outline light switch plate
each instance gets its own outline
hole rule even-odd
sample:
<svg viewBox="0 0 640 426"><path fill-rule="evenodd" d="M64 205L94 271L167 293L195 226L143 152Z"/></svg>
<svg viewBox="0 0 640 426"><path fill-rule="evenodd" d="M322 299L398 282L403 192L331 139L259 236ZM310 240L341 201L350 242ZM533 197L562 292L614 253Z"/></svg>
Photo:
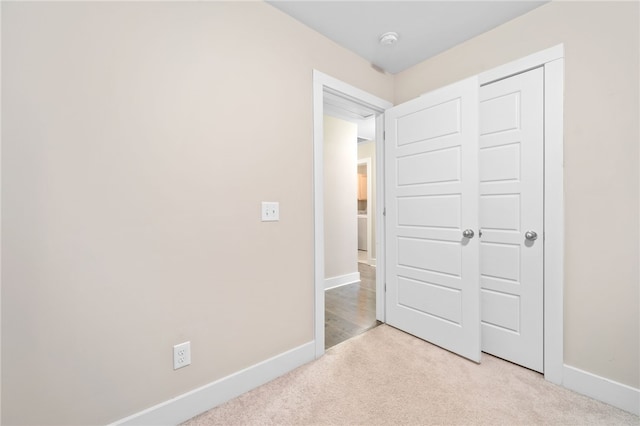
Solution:
<svg viewBox="0 0 640 426"><path fill-rule="evenodd" d="M279 202L262 202L262 222L271 221L279 221Z"/></svg>

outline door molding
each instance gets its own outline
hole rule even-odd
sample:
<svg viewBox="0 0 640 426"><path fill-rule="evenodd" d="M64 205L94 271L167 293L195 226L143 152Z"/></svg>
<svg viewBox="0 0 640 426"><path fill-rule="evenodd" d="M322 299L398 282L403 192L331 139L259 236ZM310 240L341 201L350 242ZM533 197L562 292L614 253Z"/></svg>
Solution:
<svg viewBox="0 0 640 426"><path fill-rule="evenodd" d="M314 314L314 330L315 352L316 359L320 357L325 353L324 317L325 301L324 270L325 266L324 257L324 219L323 170L324 163L323 154L324 146L323 139L324 91L327 90L348 100L365 106L377 112L378 116L376 120L376 157L383 151L382 127L380 118L384 111L392 106L392 103L384 100L314 69L313 74L313 178L314 228L314 289L315 293ZM384 310L383 271L379 268L384 261L384 250L380 250L381 242L377 239L377 247L376 302L377 319L380 319L379 312ZM381 218L384 193L378 187L376 209L376 217ZM377 182L384 182L384 165L383 160L377 162ZM384 231L382 221L376 220L376 234L381 235Z"/></svg>
<svg viewBox="0 0 640 426"><path fill-rule="evenodd" d="M540 67L544 68L544 257L544 378L556 384L563 384L563 298L564 276L564 197L563 174L563 111L564 89L564 46L561 44L485 72L479 75L480 86Z"/></svg>
<svg viewBox="0 0 640 426"><path fill-rule="evenodd" d="M367 212L366 216L367 222L366 232L367 236L367 263L371 265L372 257L371 259L372 245L372 231L371 220L372 216L371 209L374 208L371 202L373 190L372 187L372 177L371 173L372 169L372 157L366 157L357 161L358 166L366 165L367 174L367 180L366 178L367 186Z"/></svg>

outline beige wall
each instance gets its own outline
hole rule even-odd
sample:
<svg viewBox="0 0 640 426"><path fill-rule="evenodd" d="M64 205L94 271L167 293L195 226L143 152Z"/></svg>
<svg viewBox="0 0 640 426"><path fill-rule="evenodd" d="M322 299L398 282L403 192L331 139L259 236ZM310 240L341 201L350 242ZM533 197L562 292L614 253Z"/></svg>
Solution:
<svg viewBox="0 0 640 426"><path fill-rule="evenodd" d="M300 345L313 339L312 67L388 100L400 101L562 42L566 43L565 163L566 223L565 358L568 364L635 387L639 386L638 240L638 3L551 3L392 78L372 71L368 63L263 3L152 3L2 3L2 424L99 424L119 419ZM185 340L192 341L193 365L173 372L170 346ZM281 201L281 222L260 223L260 201Z"/></svg>
<svg viewBox="0 0 640 426"><path fill-rule="evenodd" d="M357 148L358 152L358 160L369 158L371 159L371 170L368 171L371 177L370 177L372 185L371 192L372 195L371 200L368 200L369 210L369 216L371 219L371 253L369 254L372 259L376 259L376 201L376 179L377 175L376 166L376 145L375 141L366 141L358 144Z"/></svg>
<svg viewBox="0 0 640 426"><path fill-rule="evenodd" d="M564 315L565 363L598 375L636 388L640 387L639 367L640 325L639 302L639 221L639 152L639 10L639 2L552 2L395 76L395 101L400 103L433 89L481 72L560 43L565 44L565 118L564 145L565 167L565 264Z"/></svg>
<svg viewBox="0 0 640 426"><path fill-rule="evenodd" d="M324 120L324 226L325 258L325 279L329 279L358 273L357 240L357 124L340 119L325 115Z"/></svg>
<svg viewBox="0 0 640 426"><path fill-rule="evenodd" d="M312 68L319 70L388 100L392 99L392 78L375 72L368 63L264 3L176 2L74 2L2 3L2 424L103 424L137 412L313 340ZM172 370L172 345L191 340L193 365L177 371ZM280 201L280 223L260 222L260 202Z"/></svg>

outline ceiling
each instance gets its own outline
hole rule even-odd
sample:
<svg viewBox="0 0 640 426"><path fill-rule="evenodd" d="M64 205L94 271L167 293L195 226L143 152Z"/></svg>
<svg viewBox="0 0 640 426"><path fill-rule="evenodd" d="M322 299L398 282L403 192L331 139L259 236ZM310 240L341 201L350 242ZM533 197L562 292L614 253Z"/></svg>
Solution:
<svg viewBox="0 0 640 426"><path fill-rule="evenodd" d="M323 100L324 114L339 118L357 124L357 132L358 142L366 141L375 139L375 134L376 128L375 121L376 111L367 106L361 104L353 100L347 99L344 94L338 93L334 93L330 88L325 88L323 92Z"/></svg>
<svg viewBox="0 0 640 426"><path fill-rule="evenodd" d="M339 44L364 58L376 67L393 74L400 72L437 54L500 25L546 3L548 1L499 1L362 1L293 1L267 0L268 3ZM387 32L396 32L399 37L394 45L381 45L379 41L380 35Z"/></svg>

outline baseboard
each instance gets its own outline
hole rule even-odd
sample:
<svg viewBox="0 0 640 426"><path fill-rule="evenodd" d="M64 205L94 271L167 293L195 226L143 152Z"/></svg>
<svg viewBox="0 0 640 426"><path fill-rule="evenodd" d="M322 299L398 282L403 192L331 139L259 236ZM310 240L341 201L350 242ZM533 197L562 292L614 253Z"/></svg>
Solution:
<svg viewBox="0 0 640 426"><path fill-rule="evenodd" d="M640 390L596 375L564 364L563 373L563 386L574 391L606 403L637 415L640 415Z"/></svg>
<svg viewBox="0 0 640 426"><path fill-rule="evenodd" d="M354 273L328 278L325 278L325 290L327 290L349 284L360 282L360 275L359 271Z"/></svg>
<svg viewBox="0 0 640 426"><path fill-rule="evenodd" d="M276 378L290 371L315 359L315 342L312 341L231 375L157 405L148 409L113 423L113 425L176 425Z"/></svg>

